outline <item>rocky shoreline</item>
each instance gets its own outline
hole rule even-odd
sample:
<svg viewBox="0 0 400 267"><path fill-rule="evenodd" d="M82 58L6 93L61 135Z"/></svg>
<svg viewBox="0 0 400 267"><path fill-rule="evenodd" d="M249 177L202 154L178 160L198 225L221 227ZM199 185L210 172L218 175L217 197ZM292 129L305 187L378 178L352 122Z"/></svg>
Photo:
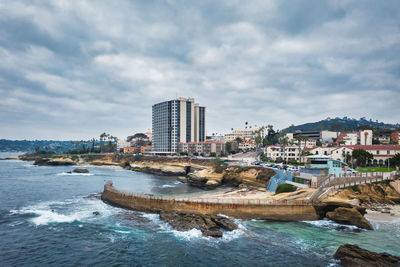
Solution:
<svg viewBox="0 0 400 267"><path fill-rule="evenodd" d="M382 253L372 252L368 250L360 248L359 246L352 244L344 244L339 247L334 255L334 258L340 260L340 262L343 266L350 267L360 266L367 267L396 267L400 266L400 257L394 256L386 253Z"/></svg>
<svg viewBox="0 0 400 267"><path fill-rule="evenodd" d="M213 189L223 185L227 185L238 188L238 192L242 189L259 191L263 192L268 185L270 178L276 173L271 169L256 167L218 166L213 164L212 160L206 159L196 160L198 159L160 157L128 156L113 154L98 155L60 156L47 158L43 156L25 155L18 157L22 160L35 160L34 164L40 166L49 166L72 165L85 166L110 167L114 168L118 167L130 170L155 174L177 176L179 181L198 187L205 189ZM366 209L371 210L378 204L383 204L392 205L400 202L400 188L399 183L388 184L361 185L343 190L337 190L331 193L318 204L315 208L319 218L328 218L336 222L343 224L355 225L361 228L368 229L372 229L371 225L365 217ZM311 194L305 191L305 193L294 192L293 194L280 194L281 199L304 199ZM261 198L267 198L276 199L268 193L261 193ZM387 212L387 209L381 209L380 212ZM240 200L243 196L237 196Z"/></svg>

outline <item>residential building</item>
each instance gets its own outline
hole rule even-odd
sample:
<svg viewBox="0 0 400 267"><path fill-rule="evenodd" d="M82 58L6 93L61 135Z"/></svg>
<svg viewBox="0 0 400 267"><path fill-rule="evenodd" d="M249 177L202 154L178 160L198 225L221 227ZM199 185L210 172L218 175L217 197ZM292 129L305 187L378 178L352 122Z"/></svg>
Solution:
<svg viewBox="0 0 400 267"><path fill-rule="evenodd" d="M139 151L140 150L136 147L124 147L123 150L124 154L129 154L138 153Z"/></svg>
<svg viewBox="0 0 400 267"><path fill-rule="evenodd" d="M353 146L345 146L347 147L353 150L353 151L359 149L365 150L373 155L373 159L368 162L368 164L375 165L384 165L387 159L391 158L396 154L400 154L400 145L357 145Z"/></svg>
<svg viewBox="0 0 400 267"><path fill-rule="evenodd" d="M300 161L300 157L299 156L301 152L300 151L298 146L286 146L276 145L272 145L270 146L266 146L264 149L264 153L266 157L274 161L278 160L276 159L281 159L287 161Z"/></svg>
<svg viewBox="0 0 400 267"><path fill-rule="evenodd" d="M310 148L316 146L316 144L317 140L315 139L306 139L308 140L300 141L300 147L302 148L306 148L304 147ZM295 139L293 133L287 133L285 136L288 140L290 144L297 145L299 145L299 140ZM298 136L297 134L296 137Z"/></svg>
<svg viewBox="0 0 400 267"><path fill-rule="evenodd" d="M254 149L258 146L257 145L253 140L249 140L245 139L243 141L238 144L238 149L244 151L246 151Z"/></svg>
<svg viewBox="0 0 400 267"><path fill-rule="evenodd" d="M120 150L126 147L129 147L130 146L130 142L125 141L127 140L122 139L118 139L117 142L117 149Z"/></svg>
<svg viewBox="0 0 400 267"><path fill-rule="evenodd" d="M373 134L372 130L365 130L355 133L342 133L337 139L337 144L352 145L372 145Z"/></svg>
<svg viewBox="0 0 400 267"><path fill-rule="evenodd" d="M221 142L225 142L224 136L222 135L214 135L210 136L206 136L206 141L214 141Z"/></svg>
<svg viewBox="0 0 400 267"><path fill-rule="evenodd" d="M399 141L399 132L393 132L392 134L391 132L390 142L393 144L400 144Z"/></svg>
<svg viewBox="0 0 400 267"><path fill-rule="evenodd" d="M178 98L178 99L162 102L152 106L152 153L157 154L170 154L178 152L179 143L200 142L205 142L205 107L202 107L195 103L193 98Z"/></svg>
<svg viewBox="0 0 400 267"><path fill-rule="evenodd" d="M212 153L214 153L217 155L222 155L226 154L225 143L223 142L209 141L205 141L207 142L197 142L179 143L179 147L178 151L181 152L185 152L189 154L190 155L194 155L192 154L196 153L199 155L203 155L208 156Z"/></svg>
<svg viewBox="0 0 400 267"><path fill-rule="evenodd" d="M152 146L151 145L147 145L145 146L141 146L140 149L140 153L144 154L148 154L151 153L152 149Z"/></svg>
<svg viewBox="0 0 400 267"><path fill-rule="evenodd" d="M245 140L251 140L255 139L255 137L259 135L263 139L266 135L266 130L264 127L260 127L255 125L254 127L250 126L248 128L242 129L233 129L231 133L225 135L224 139L227 142L235 140L238 138Z"/></svg>
<svg viewBox="0 0 400 267"><path fill-rule="evenodd" d="M296 131L296 132L291 134L294 139L299 135L306 136L311 140L316 140L320 141L324 143L328 143L333 142L333 139L335 139L339 136L339 132L329 131L326 130L322 131Z"/></svg>

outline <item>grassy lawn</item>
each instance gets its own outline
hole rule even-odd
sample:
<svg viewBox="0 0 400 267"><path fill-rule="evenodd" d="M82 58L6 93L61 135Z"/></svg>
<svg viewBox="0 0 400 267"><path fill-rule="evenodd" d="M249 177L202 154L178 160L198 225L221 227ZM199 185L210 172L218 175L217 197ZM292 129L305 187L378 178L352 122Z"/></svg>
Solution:
<svg viewBox="0 0 400 267"><path fill-rule="evenodd" d="M394 168L389 168L389 169L386 167L364 167L360 169L357 170L360 172L391 172L397 170Z"/></svg>

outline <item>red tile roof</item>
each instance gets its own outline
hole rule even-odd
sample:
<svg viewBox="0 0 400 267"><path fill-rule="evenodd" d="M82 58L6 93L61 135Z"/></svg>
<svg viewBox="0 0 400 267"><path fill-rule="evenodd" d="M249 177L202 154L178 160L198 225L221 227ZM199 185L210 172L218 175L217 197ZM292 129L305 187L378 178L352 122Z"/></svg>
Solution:
<svg viewBox="0 0 400 267"><path fill-rule="evenodd" d="M343 147L347 147L353 149L373 150L400 150L400 145L346 145Z"/></svg>

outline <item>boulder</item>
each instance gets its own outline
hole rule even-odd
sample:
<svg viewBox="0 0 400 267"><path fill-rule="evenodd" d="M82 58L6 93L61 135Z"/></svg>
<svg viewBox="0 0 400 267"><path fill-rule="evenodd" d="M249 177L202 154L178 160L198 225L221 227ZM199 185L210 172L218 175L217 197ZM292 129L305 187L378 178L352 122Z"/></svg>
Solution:
<svg viewBox="0 0 400 267"><path fill-rule="evenodd" d="M72 171L75 173L89 173L89 170L84 168L77 168Z"/></svg>
<svg viewBox="0 0 400 267"><path fill-rule="evenodd" d="M231 231L237 229L237 225L233 223L230 219L221 216L213 215L215 216L205 215L193 214L170 212L160 212L160 218L164 221L168 223L174 228L179 231L187 231L193 229L197 229L201 231L203 236L222 237L223 234L221 228Z"/></svg>
<svg viewBox="0 0 400 267"><path fill-rule="evenodd" d="M229 231L232 231L237 229L238 227L232 220L226 217L216 215L212 215L211 218L217 225Z"/></svg>
<svg viewBox="0 0 400 267"><path fill-rule="evenodd" d="M391 267L400 266L400 257L395 256L385 253L379 253L373 252L363 249L356 245L350 244L344 244L339 247L334 255L334 258L340 260L342 265L352 267L359 266L368 267L372 266L376 267Z"/></svg>
<svg viewBox="0 0 400 267"><path fill-rule="evenodd" d="M327 212L326 215L327 218L339 223L348 225L352 225L369 230L373 230L373 229L372 225L368 222L358 210L354 208L338 207L333 211Z"/></svg>
<svg viewBox="0 0 400 267"><path fill-rule="evenodd" d="M100 212L96 211L95 211L94 210L93 215L97 215L95 216L100 215Z"/></svg>

